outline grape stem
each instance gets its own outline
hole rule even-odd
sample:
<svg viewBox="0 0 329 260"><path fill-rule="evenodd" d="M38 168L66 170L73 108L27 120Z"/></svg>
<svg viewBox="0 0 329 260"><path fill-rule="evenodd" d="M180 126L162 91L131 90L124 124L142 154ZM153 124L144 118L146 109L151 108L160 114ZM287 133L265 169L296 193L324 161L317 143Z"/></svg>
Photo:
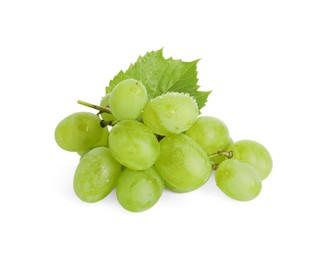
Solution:
<svg viewBox="0 0 329 260"><path fill-rule="evenodd" d="M100 106L83 101L79 100L76 102L81 105L88 106L86 107L92 108L100 111L99 112L101 115L101 113L105 113L112 114L109 108L101 106Z"/></svg>
<svg viewBox="0 0 329 260"><path fill-rule="evenodd" d="M221 155L225 156L230 159L233 157L233 152L231 151L219 150L221 151L218 151L215 153L208 156L208 158L211 158Z"/></svg>
<svg viewBox="0 0 329 260"><path fill-rule="evenodd" d="M217 170L217 169L219 165L219 163L212 163L212 170Z"/></svg>
<svg viewBox="0 0 329 260"><path fill-rule="evenodd" d="M99 111L97 114L98 115L103 113L112 114L109 108L107 107L100 106L83 101L79 100L76 102L81 105L87 106L87 107L95 109ZM103 128L107 126L113 126L119 121L117 120L109 121L103 120L102 119L100 123Z"/></svg>
<svg viewBox="0 0 329 260"><path fill-rule="evenodd" d="M110 121L102 120L101 119L100 125L101 123L101 127L103 127L103 128L107 126L113 126L120 121L116 120Z"/></svg>

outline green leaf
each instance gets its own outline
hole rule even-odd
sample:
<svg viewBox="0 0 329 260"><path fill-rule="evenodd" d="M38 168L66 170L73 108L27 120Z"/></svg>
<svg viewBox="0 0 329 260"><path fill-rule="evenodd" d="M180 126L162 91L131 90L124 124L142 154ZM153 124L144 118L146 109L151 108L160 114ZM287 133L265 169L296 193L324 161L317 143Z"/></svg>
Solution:
<svg viewBox="0 0 329 260"><path fill-rule="evenodd" d="M129 66L129 67L125 72L121 70L110 82L106 89L106 94L110 93L117 84L123 80L133 78L141 81L146 88L150 99L168 92L181 92L188 93L195 98L200 109L204 106L211 91L206 92L198 91L199 87L197 84L198 80L197 75L197 66L198 60L187 62L180 60L175 60L171 58L165 59L163 56L162 49L146 53L146 55L138 57L137 61Z"/></svg>
<svg viewBox="0 0 329 260"><path fill-rule="evenodd" d="M207 101L209 94L210 96L211 91L196 91L194 96L198 105L199 109L204 106Z"/></svg>

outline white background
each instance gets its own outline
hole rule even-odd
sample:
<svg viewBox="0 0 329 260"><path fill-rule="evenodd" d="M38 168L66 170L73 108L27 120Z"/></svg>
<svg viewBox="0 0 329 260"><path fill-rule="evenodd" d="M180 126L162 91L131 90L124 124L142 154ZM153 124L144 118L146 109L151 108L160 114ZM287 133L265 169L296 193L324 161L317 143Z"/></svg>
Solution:
<svg viewBox="0 0 329 260"><path fill-rule="evenodd" d="M0 259L254 259L329 259L328 245L329 221L328 113L329 61L329 14L328 1L257 0L241 1L141 1L8 1L0 2L0 62L1 110L0 145L2 152L0 164ZM234 140L253 139L265 145L272 154L274 165L272 173L264 182L261 194L253 201L242 203L227 198L216 186L213 178L199 190L184 194L164 193L158 204L148 211L141 213L131 213L121 208L113 193L101 202L93 204L82 203L73 193L72 180L79 157L73 153L67 153L56 146L53 135L57 123L66 116L77 111L92 111L75 103L79 99L98 103L109 80L121 69L125 69L141 55L164 47L164 56L189 61L201 58L198 65L200 89L213 91L202 114L217 116L227 123Z"/></svg>

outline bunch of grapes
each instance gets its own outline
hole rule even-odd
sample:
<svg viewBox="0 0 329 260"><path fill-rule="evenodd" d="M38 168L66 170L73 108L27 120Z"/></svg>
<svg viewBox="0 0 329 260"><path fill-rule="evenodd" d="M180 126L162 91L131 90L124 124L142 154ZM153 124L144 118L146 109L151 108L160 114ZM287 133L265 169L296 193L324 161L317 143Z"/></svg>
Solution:
<svg viewBox="0 0 329 260"><path fill-rule="evenodd" d="M95 114L88 112L77 112L63 119L55 129L55 140L62 149L78 153L81 157L74 176L74 191L81 200L87 202L97 202L104 198L115 189L118 202L126 209L133 212L145 211L156 204L165 188L174 192L189 192L199 188L207 182L214 170L217 186L227 195L235 200L246 201L254 199L261 192L262 182L270 173L272 168L272 160L270 154L263 145L251 140L232 141L227 127L224 122L217 118L208 116L200 116L198 106L195 99L187 93L169 92L149 100L147 91L142 82L134 79L127 79L117 84L111 92L103 98L99 106L89 104L85 102L79 103L98 109L99 113Z"/></svg>

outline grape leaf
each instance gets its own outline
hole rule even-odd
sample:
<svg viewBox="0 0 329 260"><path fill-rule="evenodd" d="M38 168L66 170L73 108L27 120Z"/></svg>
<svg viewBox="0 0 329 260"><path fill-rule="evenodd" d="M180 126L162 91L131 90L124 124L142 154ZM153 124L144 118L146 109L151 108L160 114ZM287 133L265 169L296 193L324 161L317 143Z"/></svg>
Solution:
<svg viewBox="0 0 329 260"><path fill-rule="evenodd" d="M197 85L198 80L197 75L197 66L198 60L187 62L180 60L175 60L171 58L165 59L163 56L162 49L159 50L146 53L144 56L139 56L136 62L130 65L128 69L125 72L121 70L110 82L106 89L106 94L110 93L117 84L123 80L133 78L141 81L146 88L150 99L168 92L181 92L188 93L195 98L200 110L204 106L211 91L197 91L201 87Z"/></svg>

